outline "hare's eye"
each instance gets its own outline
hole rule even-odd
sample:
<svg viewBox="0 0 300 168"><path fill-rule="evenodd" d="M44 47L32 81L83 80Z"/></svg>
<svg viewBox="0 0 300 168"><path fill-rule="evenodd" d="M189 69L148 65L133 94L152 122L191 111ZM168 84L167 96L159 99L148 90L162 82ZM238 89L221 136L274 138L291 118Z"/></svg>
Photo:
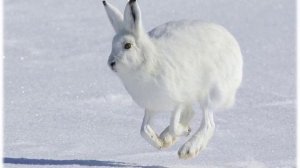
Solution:
<svg viewBox="0 0 300 168"><path fill-rule="evenodd" d="M124 49L130 49L132 45L131 43L127 43L124 45Z"/></svg>

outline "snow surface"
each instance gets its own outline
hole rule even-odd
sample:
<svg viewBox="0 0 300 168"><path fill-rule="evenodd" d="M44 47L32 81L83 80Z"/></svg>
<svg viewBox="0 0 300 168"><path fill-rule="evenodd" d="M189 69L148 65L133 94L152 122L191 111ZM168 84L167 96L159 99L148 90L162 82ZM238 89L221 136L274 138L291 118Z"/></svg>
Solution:
<svg viewBox="0 0 300 168"><path fill-rule="evenodd" d="M177 150L188 138L183 138L170 149L159 151L150 146L139 134L143 114L143 110L137 106L126 92L118 78L110 70L106 64L111 48L111 41L114 33L100 0L42 0L4 0L4 44L5 54L4 71L5 107L4 144L5 168L65 168L74 167L85 168L93 166L104 167L179 168L214 168L218 167L233 168L285 168L296 167L296 98L295 15L295 0L191 0L187 1L173 0L138 0L143 13L144 24L147 30L170 20L193 19L219 23L231 31L240 43L244 59L244 76L242 85L238 93L236 105L230 110L215 113L216 132L208 146L196 159L184 161L177 158ZM159 132L168 124L168 114L158 114L155 127ZM194 132L201 121L200 112L193 121L192 126ZM123 10L126 1L110 1Z"/></svg>

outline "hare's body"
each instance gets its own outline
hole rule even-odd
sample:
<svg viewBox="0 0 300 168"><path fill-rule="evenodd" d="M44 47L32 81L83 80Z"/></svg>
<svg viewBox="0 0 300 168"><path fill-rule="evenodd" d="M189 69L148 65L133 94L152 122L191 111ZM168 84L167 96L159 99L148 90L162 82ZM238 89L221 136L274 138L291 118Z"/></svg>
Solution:
<svg viewBox="0 0 300 168"><path fill-rule="evenodd" d="M135 101L142 107L156 111L166 111L173 110L178 103L190 104L206 101L208 96L213 102L215 107L224 108L232 104L234 99L236 90L240 84L242 76L242 63L241 54L237 43L230 33L220 26L213 24L203 23L195 21L181 21L179 22L171 22L160 26L149 32L150 38L154 45L154 52L146 56L156 60L153 64L154 71L146 72L142 72L138 71L120 75L126 88Z"/></svg>
<svg viewBox="0 0 300 168"><path fill-rule="evenodd" d="M217 109L223 109L231 106L234 102L236 92L242 80L242 58L239 46L233 36L226 30L222 27L214 24L204 23L196 21L187 21L169 22L154 29L147 34L142 27L141 14L136 0L130 0L125 9L124 16L115 8L103 0L103 3L110 20L117 34L115 36L113 40L112 50L108 63L112 69L121 79L126 89L138 105L145 109L145 114L141 130L142 136L151 144L160 149L169 146L175 143L177 138L182 135L189 135L190 131L189 123L193 116L193 111L192 107L195 103L199 103L203 112L203 119L200 127L192 137L180 149L178 153L180 158L186 159L194 157L203 149L204 149L212 136L215 128L213 116L213 111ZM158 136L150 125L150 121L154 113L160 111L172 111L170 123L168 127Z"/></svg>

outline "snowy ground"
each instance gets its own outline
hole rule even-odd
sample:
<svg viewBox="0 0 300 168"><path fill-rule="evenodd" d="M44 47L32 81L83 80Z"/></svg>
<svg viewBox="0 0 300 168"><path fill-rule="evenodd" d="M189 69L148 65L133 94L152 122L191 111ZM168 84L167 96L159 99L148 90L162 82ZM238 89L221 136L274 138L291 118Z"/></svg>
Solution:
<svg viewBox="0 0 300 168"><path fill-rule="evenodd" d="M221 24L230 30L240 43L245 62L243 83L238 94L236 105L230 110L216 113L216 133L206 150L193 160L183 161L178 159L177 150L188 138L184 138L172 148L164 151L157 151L140 137L139 132L143 111L131 100L118 79L107 67L106 62L110 52L113 33L100 0L4 0L5 31L5 61L4 65L5 79L5 120L4 155L7 168L27 168L31 167L54 168L84 167L97 166L102 167L179 168L214 168L218 167L235 168L285 168L296 167L296 129L295 30L295 2L291 0L191 0L187 1L173 0L138 0L142 10L145 27L149 30L154 27L169 20L188 19L197 19ZM156 123L159 131L167 125L167 114L160 114ZM111 2L123 9L126 1L115 1ZM200 114L194 120L192 125L195 130L200 120Z"/></svg>

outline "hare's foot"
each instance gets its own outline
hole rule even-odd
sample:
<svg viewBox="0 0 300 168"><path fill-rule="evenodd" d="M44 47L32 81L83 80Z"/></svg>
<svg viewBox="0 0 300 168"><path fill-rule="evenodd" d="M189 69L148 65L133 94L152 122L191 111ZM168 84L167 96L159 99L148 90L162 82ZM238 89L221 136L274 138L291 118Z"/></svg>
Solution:
<svg viewBox="0 0 300 168"><path fill-rule="evenodd" d="M152 117L153 112L147 109L146 108L143 121L140 132L143 138L153 146L158 149L161 149L163 145L163 143L162 141L153 129L151 128L150 123L151 120L153 116Z"/></svg>
<svg viewBox="0 0 300 168"><path fill-rule="evenodd" d="M189 136L190 132L191 132L191 128L189 126L185 126L181 124L177 125L177 126L175 130L175 135L180 136Z"/></svg>
<svg viewBox="0 0 300 168"><path fill-rule="evenodd" d="M166 148L167 148L175 144L178 138L178 136L173 135L175 134L170 133L170 130L168 126L160 135L159 137L162 141L163 142L163 146L161 147ZM182 135L188 136L190 134L191 130L191 128L189 127L186 129L181 129L182 132L179 132L181 136Z"/></svg>
<svg viewBox="0 0 300 168"><path fill-rule="evenodd" d="M177 141L177 137L171 134L169 130L169 127L168 127L160 134L159 138L162 140L163 144L162 147L165 148L167 148L173 145Z"/></svg>
<svg viewBox="0 0 300 168"><path fill-rule="evenodd" d="M215 128L215 126L213 118L213 114L212 112L205 109L203 114L204 114L202 123L199 129L192 138L185 143L179 150L178 152L179 158L184 159L189 159L194 157L198 155L207 145L209 141L213 135Z"/></svg>
<svg viewBox="0 0 300 168"><path fill-rule="evenodd" d="M179 149L178 154L179 158L182 159L189 159L194 157L198 155L207 145L209 140L203 136L199 136L201 137L193 137L188 141Z"/></svg>
<svg viewBox="0 0 300 168"><path fill-rule="evenodd" d="M186 107L182 105L180 105L172 112L170 124L169 128L169 132L174 136L188 136L190 134L191 130L192 129L188 126L188 122L190 121L186 121L187 119L185 118L188 118L184 115L185 113ZM182 124L183 122L187 124ZM190 120L189 118L188 120Z"/></svg>
<svg viewBox="0 0 300 168"><path fill-rule="evenodd" d="M163 146L163 142L154 131L149 125L146 125L142 127L141 132L142 137L153 146L158 149L161 149Z"/></svg>

